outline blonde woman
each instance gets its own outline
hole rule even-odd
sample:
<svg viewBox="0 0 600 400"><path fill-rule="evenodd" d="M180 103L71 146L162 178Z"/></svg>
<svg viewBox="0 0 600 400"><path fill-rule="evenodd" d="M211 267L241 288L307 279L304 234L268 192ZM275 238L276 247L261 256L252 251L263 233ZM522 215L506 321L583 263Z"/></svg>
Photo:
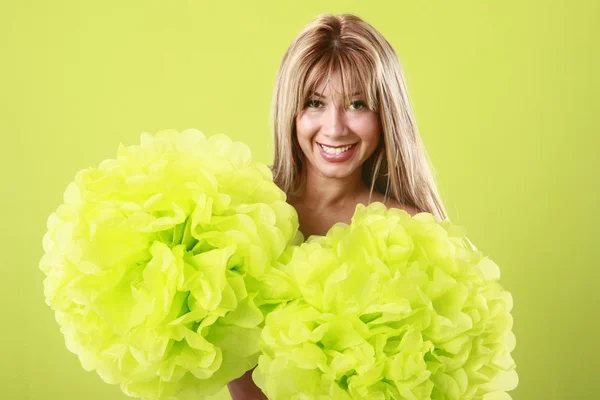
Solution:
<svg viewBox="0 0 600 400"><path fill-rule="evenodd" d="M401 67L394 49L378 31L359 17L349 14L336 15L322 14L301 31L285 53L276 79L272 109L275 155L272 168L274 179L298 213L301 231L306 239L311 235L323 235L337 222L349 223L358 203L382 202L388 207L402 208L411 215L428 211L441 221L447 217L436 186L428 158L416 125ZM229 383L228 387L233 400L267 399L253 382L250 371L243 376Z"/></svg>

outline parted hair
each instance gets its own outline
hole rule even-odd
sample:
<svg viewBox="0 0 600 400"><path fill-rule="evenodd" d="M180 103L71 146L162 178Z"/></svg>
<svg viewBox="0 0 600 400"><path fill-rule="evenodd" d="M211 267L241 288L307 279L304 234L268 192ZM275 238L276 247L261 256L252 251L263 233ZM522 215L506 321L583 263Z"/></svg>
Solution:
<svg viewBox="0 0 600 400"><path fill-rule="evenodd" d="M371 25L356 15L350 14L335 15L328 13L318 16L299 33L285 52L276 77L270 119L274 137L274 162L272 169L274 182L287 194L292 196L302 190L301 173L303 166L303 154L296 136L296 118L318 86L329 81L334 73L340 75L343 90L342 94L347 104L353 92L359 91L365 95L367 107L377 112L382 128L380 141L372 156L362 165L362 178L372 192L376 191L398 202L432 214L440 221L447 217L432 173L434 169L428 156L418 130L398 56L388 41Z"/></svg>

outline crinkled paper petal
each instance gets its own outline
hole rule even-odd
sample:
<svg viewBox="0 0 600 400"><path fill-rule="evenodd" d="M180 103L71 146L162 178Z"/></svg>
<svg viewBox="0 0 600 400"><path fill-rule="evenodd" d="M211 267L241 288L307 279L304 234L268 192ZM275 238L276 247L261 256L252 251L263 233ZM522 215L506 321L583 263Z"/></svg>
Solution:
<svg viewBox="0 0 600 400"><path fill-rule="evenodd" d="M290 245L299 241L298 220L295 210L286 202L285 194L273 183L271 171L263 164L252 162L249 147L220 134L206 138L200 131L189 129L182 132L172 130L142 135L140 145L130 146L120 145L116 159L104 160L98 167L80 170L64 192L64 202L48 219L40 267L46 275L44 286L46 301L54 310L68 349L77 354L84 368L96 371L107 382L117 384L129 395L146 399L197 399L216 393L227 383L255 366L260 352L259 339L266 312L280 303L297 297L297 289L288 276L274 267Z"/></svg>
<svg viewBox="0 0 600 400"><path fill-rule="evenodd" d="M252 378L271 399L457 399L510 399L506 392L515 388L518 382L515 363L510 354L516 344L512 330L512 296L499 285L500 270L495 263L470 244L461 226L452 226L448 219L439 223L432 214L422 213L412 216L400 209L387 209L381 202L367 206L358 205L350 225L335 224L325 236L312 236L303 244L288 251L279 268L290 276L300 294L297 299L281 305L268 315L261 337L262 353Z"/></svg>

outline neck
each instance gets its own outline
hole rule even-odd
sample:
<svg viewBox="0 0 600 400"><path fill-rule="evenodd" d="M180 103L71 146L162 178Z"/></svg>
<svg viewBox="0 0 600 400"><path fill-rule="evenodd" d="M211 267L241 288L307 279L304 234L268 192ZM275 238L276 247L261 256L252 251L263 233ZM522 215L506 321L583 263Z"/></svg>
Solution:
<svg viewBox="0 0 600 400"><path fill-rule="evenodd" d="M339 208L349 204L354 205L359 198L369 193L369 189L362 179L360 168L353 175L342 178L329 178L320 174L309 165L301 172L301 179L304 183L302 193L298 196L308 209L321 210L332 208Z"/></svg>

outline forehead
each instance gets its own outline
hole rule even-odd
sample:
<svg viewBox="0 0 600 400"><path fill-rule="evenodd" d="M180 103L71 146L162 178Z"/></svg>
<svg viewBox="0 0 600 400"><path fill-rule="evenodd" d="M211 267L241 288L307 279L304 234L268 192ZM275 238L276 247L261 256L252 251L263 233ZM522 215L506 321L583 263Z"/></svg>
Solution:
<svg viewBox="0 0 600 400"><path fill-rule="evenodd" d="M333 72L329 77L327 76L322 77L319 81L313 83L307 90L312 94L320 94L325 96L334 95L355 95L363 92L363 88L358 79L354 75L356 74L348 74L343 81L340 72Z"/></svg>

